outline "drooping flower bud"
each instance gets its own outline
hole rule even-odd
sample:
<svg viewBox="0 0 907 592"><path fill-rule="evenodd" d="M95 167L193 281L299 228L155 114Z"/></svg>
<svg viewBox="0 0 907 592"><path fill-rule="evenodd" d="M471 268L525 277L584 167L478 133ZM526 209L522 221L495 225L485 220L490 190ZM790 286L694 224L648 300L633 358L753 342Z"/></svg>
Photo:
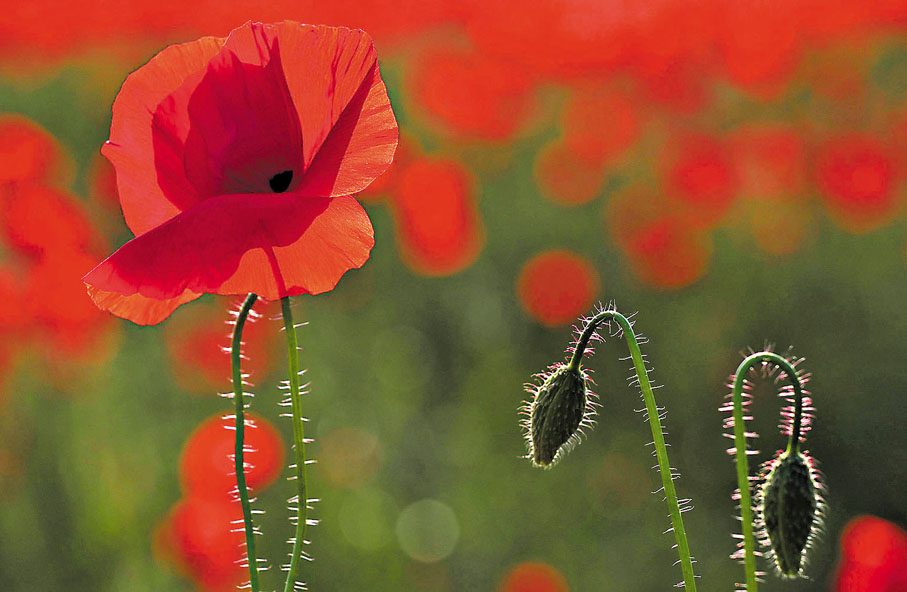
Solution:
<svg viewBox="0 0 907 592"><path fill-rule="evenodd" d="M803 453L786 451L765 464L764 477L760 486L758 507L761 511L764 530L761 534L762 541L769 546L777 569L783 577L794 578L801 575L806 551L818 528L822 501L819 493L821 488L812 459Z"/></svg>
<svg viewBox="0 0 907 592"><path fill-rule="evenodd" d="M536 466L551 467L578 442L582 427L592 425L593 404L589 399L594 396L589 390L586 383L588 379L581 368L557 363L550 371L539 375L540 385L531 385L527 388L533 396L522 409L529 419L524 422L530 452L528 456Z"/></svg>

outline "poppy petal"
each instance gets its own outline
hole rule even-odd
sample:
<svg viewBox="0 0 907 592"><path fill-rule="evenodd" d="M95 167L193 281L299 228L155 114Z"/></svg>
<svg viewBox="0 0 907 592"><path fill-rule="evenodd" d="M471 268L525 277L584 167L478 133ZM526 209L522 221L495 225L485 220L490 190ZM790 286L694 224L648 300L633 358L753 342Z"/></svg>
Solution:
<svg viewBox="0 0 907 592"><path fill-rule="evenodd" d="M186 84L160 105L164 121L189 123L185 130L175 129L175 139L169 145L183 145L177 171L169 171L168 177L186 176L201 198L234 193L263 193L272 191L271 181L274 176L290 170L289 179L301 178L303 170L302 139L297 114L288 90L275 40L267 38L261 25L240 27L231 33L220 53L211 60L202 79L196 84ZM187 115L173 117L174 112L183 109ZM289 183L280 190L293 189ZM159 179L165 175L159 168Z"/></svg>
<svg viewBox="0 0 907 592"><path fill-rule="evenodd" d="M92 285L88 285L87 288L89 296L98 308L131 321L139 325L152 325L160 323L167 318L181 305L197 299L203 295L186 289L180 296L168 299L149 298L138 293L128 295L102 290Z"/></svg>
<svg viewBox="0 0 907 592"><path fill-rule="evenodd" d="M204 71L208 63L221 49L225 39L205 37L192 42L168 47L157 54L145 65L128 76L114 102L110 138L102 148L102 154L112 162L117 172L117 185L124 216L127 224L134 234L139 235L163 223L179 213L180 209L165 195L159 184L157 170L148 164L155 162L155 149L152 132L152 124L155 112L162 101L194 75Z"/></svg>
<svg viewBox="0 0 907 592"><path fill-rule="evenodd" d="M307 169L295 192L311 196L340 196L354 194L364 189L390 166L396 148L398 134L397 125L377 61L377 56L371 39L364 31L329 27L317 27L290 22L285 22L275 26L284 73L301 125L304 157Z"/></svg>
<svg viewBox="0 0 907 592"><path fill-rule="evenodd" d="M366 213L353 197L317 198L272 193L225 195L205 200L154 229L128 242L83 278L93 299L99 307L140 324L150 324L162 314L202 293L235 294L254 292L269 300L306 293L315 294L331 290L347 270L364 265L374 244L373 229ZM168 301L162 307L136 297Z"/></svg>

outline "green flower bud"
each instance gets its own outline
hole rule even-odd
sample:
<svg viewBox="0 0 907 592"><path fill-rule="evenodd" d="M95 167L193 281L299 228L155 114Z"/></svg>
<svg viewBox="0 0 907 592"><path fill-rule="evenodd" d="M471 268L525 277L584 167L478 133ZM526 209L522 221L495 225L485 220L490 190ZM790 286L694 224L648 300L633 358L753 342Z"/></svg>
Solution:
<svg viewBox="0 0 907 592"><path fill-rule="evenodd" d="M588 379L582 369L558 363L549 372L539 375L541 385L528 387L533 398L522 409L529 419L524 424L529 447L529 456L535 466L551 467L578 442L582 427L591 426L594 404L590 399L595 396L588 390L586 383Z"/></svg>
<svg viewBox="0 0 907 592"><path fill-rule="evenodd" d="M806 551L818 528L821 500L819 493L820 487L812 459L799 452L784 452L765 465L764 479L760 488L759 499L764 529L761 538L764 545L769 546L778 571L783 577L794 578L801 575Z"/></svg>

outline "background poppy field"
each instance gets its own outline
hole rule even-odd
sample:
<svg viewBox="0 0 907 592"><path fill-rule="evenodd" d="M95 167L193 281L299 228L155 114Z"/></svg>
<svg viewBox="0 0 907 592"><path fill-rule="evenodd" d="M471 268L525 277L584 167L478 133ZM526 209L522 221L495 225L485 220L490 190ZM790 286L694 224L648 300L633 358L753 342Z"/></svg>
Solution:
<svg viewBox="0 0 907 592"><path fill-rule="evenodd" d="M367 0L242 2L63 2L37 0L3 8L0 26L0 590L229 591L242 574L234 564L241 535L228 533L238 511L225 494L225 435L217 419L230 405L216 394L229 389L228 314L239 299L206 296L155 327L141 328L96 310L79 278L130 236L119 211L112 168L98 152L109 131L111 103L124 77L167 44L227 33L248 19L358 26L372 34L402 134L394 166L360 196L374 223L377 243L369 262L323 296L297 299L310 393L304 400L314 459L310 482L321 524L311 531L313 563L303 566L312 590L561 592L595 590L664 590L680 579L656 480L647 437L621 343L600 344L591 363L603 407L586 441L551 472L531 468L517 421L523 383L562 355L576 317L613 298L622 312L636 312L667 417L673 464L681 470L678 491L696 507L684 517L703 590L731 590L743 569L727 557L733 550L735 477L718 409L742 350L772 342L806 357L817 415L808 443L829 487L825 534L811 555L807 581L767 580L764 590L894 591L907 589L905 404L907 389L907 8L906 2L653 0L641 3L546 0L531 3ZM262 318L247 328L247 366L253 372L256 458L249 481L265 513L259 551L276 565L285 558L288 422L279 416L277 383L287 372L276 303L259 303ZM767 387L758 389L754 408L763 459L784 443L776 428L780 404Z"/></svg>

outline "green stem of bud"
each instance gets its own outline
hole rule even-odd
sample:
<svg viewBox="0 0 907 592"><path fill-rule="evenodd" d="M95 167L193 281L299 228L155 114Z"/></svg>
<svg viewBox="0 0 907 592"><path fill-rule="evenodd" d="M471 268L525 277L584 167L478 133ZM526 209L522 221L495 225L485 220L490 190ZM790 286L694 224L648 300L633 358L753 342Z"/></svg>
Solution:
<svg viewBox="0 0 907 592"><path fill-rule="evenodd" d="M305 542L305 532L307 524L307 512L306 461L304 427L302 412L299 378L298 346L296 330L289 297L280 299L287 338L289 375L289 394L291 402L293 443L295 466L295 478L297 490L296 519L296 528L284 592L291 592L295 589L298 566L302 555L302 547Z"/></svg>
<svg viewBox="0 0 907 592"><path fill-rule="evenodd" d="M246 549L250 581L250 588L252 592L259 592L258 567L258 562L255 548L254 531L251 508L244 470L244 446L245 410L243 382L241 368L241 352L242 334L245 323L250 312L258 297L253 293L249 293L243 303L236 320L232 337L231 352L233 395L235 410L235 468L238 494L241 504L245 531Z"/></svg>
<svg viewBox="0 0 907 592"><path fill-rule="evenodd" d="M746 578L746 591L756 592L758 587L756 574L755 543L751 491L749 479L749 470L747 454L747 444L743 406L743 389L745 377L749 370L757 364L762 363L774 364L785 374L793 389L795 400L795 412L787 449L789 453L796 454L799 448L802 414L802 388L796 370L788 360L774 352L762 351L753 354L745 358L736 370L733 388L733 417L735 452L735 459L740 497L740 505L744 551L744 563Z"/></svg>
<svg viewBox="0 0 907 592"><path fill-rule="evenodd" d="M661 478L667 502L683 575L684 589L688 592L696 592L696 585L691 556L669 459L658 408L637 338L630 321L622 314L614 310L604 310L589 320L578 340L568 367L572 369L578 369L589 341L601 323L613 319L617 322L623 333L628 346L645 404L653 438Z"/></svg>

